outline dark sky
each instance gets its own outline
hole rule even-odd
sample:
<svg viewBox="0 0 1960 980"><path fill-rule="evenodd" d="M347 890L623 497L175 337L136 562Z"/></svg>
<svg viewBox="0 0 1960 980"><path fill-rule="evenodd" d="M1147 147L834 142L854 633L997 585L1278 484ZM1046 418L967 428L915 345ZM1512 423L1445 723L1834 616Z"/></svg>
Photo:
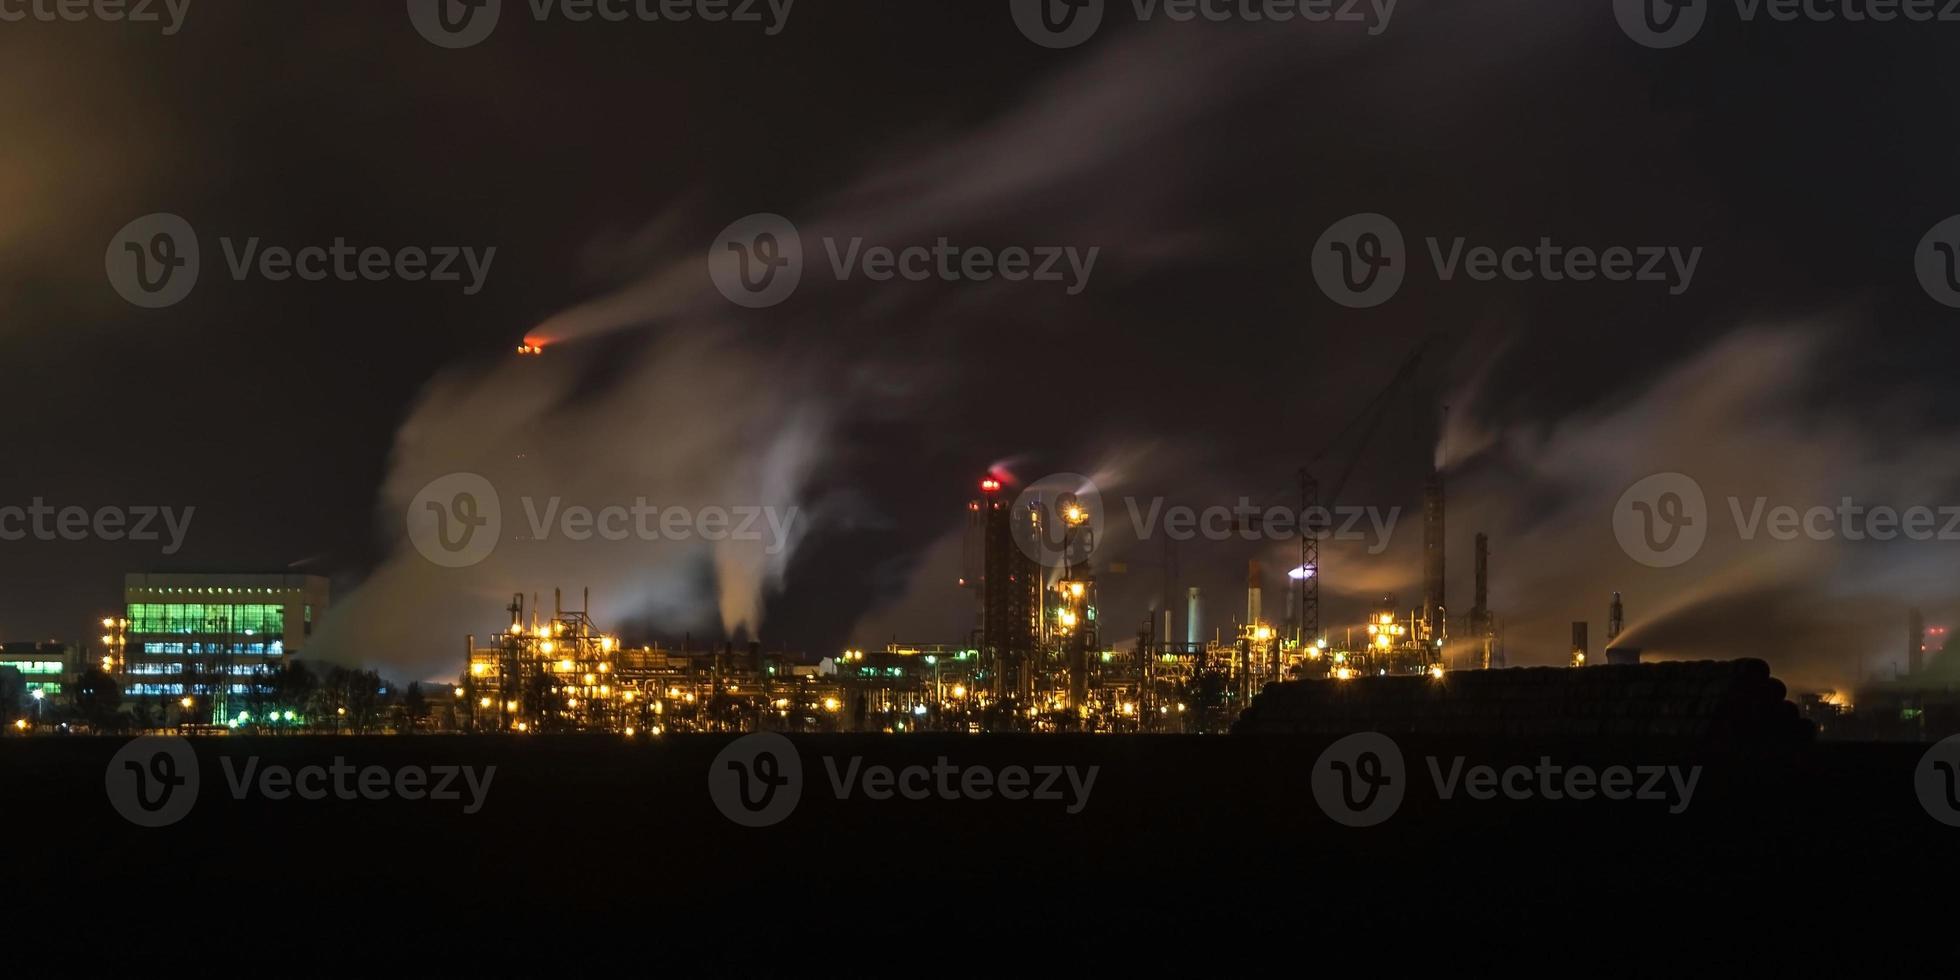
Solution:
<svg viewBox="0 0 1960 980"><path fill-rule="evenodd" d="M606 619L637 636L717 635L729 619L726 568L698 552L506 551L469 575L445 576L401 552L403 506L429 478L524 455L529 489L610 504L648 490L731 504L786 495L812 520L780 576L758 572L763 640L809 650L961 628L967 602L945 576L962 505L989 464L1096 475L1106 491L1192 503L1273 502L1426 337L1435 337L1415 390L1395 401L1343 501L1411 509L1450 402L1454 557L1484 528L1498 541L1496 601L1519 661L1555 660L1569 619L1603 620L1606 591L1623 588L1650 644L1681 655L1765 654L1821 682L1838 680L1847 657L1896 653L1908 601L1943 615L1960 572L1951 541L1898 549L1729 549L1665 573L1635 566L1614 546L1609 512L1624 487L1647 472L1690 470L1716 493L1808 503L1852 493L1903 506L1957 499L1949 375L1957 316L1921 291L1910 258L1922 234L1960 208L1953 127L1960 25L1740 24L1725 6L1687 47L1650 51L1621 34L1606 0L1404 0L1380 37L1350 25L1136 24L1127 3L1081 48L1048 51L1017 32L1005 2L799 1L778 37L754 25L535 22L518 2L481 46L443 51L418 37L398 3L196 2L180 32L92 22L0 25L0 324L11 366L0 394L10 425L0 504L196 506L182 553L127 542L0 543L0 637L77 637L118 599L122 572L306 568L332 576L343 606L336 651L405 672L446 673L463 631L490 632L509 593L593 587ZM1102 259L1081 297L1042 287L809 282L784 306L740 311L707 285L706 249L723 225L764 210L791 216L803 230L882 242L1100 246ZM1650 284L1446 283L1420 273L1385 307L1348 311L1321 295L1308 268L1314 240L1341 217L1390 214L1410 237L1466 235L1473 243L1702 246L1698 278L1681 297ZM218 240L497 247L483 291L429 283L234 282L224 274ZM153 211L180 214L198 229L206 267L192 297L164 311L126 305L105 281L103 248L126 222ZM1415 520L1409 516L1386 555L1329 558L1330 622L1379 590L1415 597ZM1227 544L1181 551L1181 584L1208 586L1229 616L1248 557L1279 564L1286 550ZM1140 564L1105 587L1117 636L1143 617L1162 581ZM518 364L511 347L545 321L575 327L539 361ZM1157 555L1112 539L1113 560Z"/></svg>

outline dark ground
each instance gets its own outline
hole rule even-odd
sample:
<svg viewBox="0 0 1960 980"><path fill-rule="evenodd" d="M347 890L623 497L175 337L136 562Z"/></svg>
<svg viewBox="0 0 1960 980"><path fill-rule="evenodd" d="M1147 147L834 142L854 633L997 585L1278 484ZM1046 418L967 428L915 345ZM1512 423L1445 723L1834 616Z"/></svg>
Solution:
<svg viewBox="0 0 1960 980"><path fill-rule="evenodd" d="M86 926L105 908L157 905L270 913L297 930L321 920L350 935L453 937L458 914L505 956L556 948L570 922L716 941L943 940L987 944L1003 930L1100 954L1174 955L1270 938L1476 934L1498 937L1635 935L1655 943L1693 929L1778 946L1886 942L1908 917L1938 910L1960 864L1960 831L1931 819L1913 789L1923 745L1829 743L1746 754L1648 742L1533 744L1401 740L1412 777L1403 807L1382 825L1357 830L1334 823L1316 805L1308 774L1327 741L1252 737L795 737L805 774L800 804L780 825L750 830L721 817L706 792L709 763L731 738L698 736L635 744L622 739L430 737L214 739L196 742L203 784L193 811L177 826L144 830L124 821L108 803L103 772L122 739L43 739L0 742L15 898L37 894ZM1422 757L1430 752L1481 763L1705 764L1692 804L1676 816L1662 802L1438 801ZM834 800L822 757L872 764L1100 765L1087 807L1071 817L1059 801ZM461 802L231 799L219 756L289 765L496 765L481 812L464 816Z"/></svg>

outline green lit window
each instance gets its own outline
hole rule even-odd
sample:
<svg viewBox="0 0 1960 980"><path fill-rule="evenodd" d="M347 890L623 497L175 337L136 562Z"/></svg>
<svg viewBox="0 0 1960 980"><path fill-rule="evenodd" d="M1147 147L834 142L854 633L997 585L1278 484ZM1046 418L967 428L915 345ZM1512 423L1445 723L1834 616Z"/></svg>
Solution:
<svg viewBox="0 0 1960 980"><path fill-rule="evenodd" d="M128 606L129 632L141 634L214 634L233 635L284 634L284 606L274 604L137 603Z"/></svg>
<svg viewBox="0 0 1960 980"><path fill-rule="evenodd" d="M0 661L0 667L13 667L19 670L23 675L57 675L64 672L62 663L50 661Z"/></svg>

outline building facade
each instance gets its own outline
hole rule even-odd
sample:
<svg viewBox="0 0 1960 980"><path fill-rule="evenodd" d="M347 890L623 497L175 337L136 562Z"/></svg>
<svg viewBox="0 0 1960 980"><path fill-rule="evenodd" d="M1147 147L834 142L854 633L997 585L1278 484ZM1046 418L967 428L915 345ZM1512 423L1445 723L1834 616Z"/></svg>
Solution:
<svg viewBox="0 0 1960 980"><path fill-rule="evenodd" d="M117 665L126 698L180 702L189 698L192 712L218 720L229 717L228 706L233 699L253 694L259 681L301 653L328 606L328 580L317 576L274 574L131 574L125 576L125 612L114 647L122 661Z"/></svg>

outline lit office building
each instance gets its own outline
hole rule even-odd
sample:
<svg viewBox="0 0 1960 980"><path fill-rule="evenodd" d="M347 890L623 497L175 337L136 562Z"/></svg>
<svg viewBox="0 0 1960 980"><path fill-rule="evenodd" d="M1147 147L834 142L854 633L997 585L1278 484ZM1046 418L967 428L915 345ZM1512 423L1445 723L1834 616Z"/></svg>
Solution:
<svg viewBox="0 0 1960 980"><path fill-rule="evenodd" d="M78 673L70 645L56 642L20 642L0 645L0 668L13 668L20 673L25 693L31 695L38 691L44 697L57 697L63 695L76 681Z"/></svg>
<svg viewBox="0 0 1960 980"><path fill-rule="evenodd" d="M226 709L232 698L253 695L255 684L301 652L328 605L328 581L322 577L298 575L135 574L125 578L125 615L111 636L113 650L119 658L126 698L191 699L197 713L217 720L229 717Z"/></svg>

